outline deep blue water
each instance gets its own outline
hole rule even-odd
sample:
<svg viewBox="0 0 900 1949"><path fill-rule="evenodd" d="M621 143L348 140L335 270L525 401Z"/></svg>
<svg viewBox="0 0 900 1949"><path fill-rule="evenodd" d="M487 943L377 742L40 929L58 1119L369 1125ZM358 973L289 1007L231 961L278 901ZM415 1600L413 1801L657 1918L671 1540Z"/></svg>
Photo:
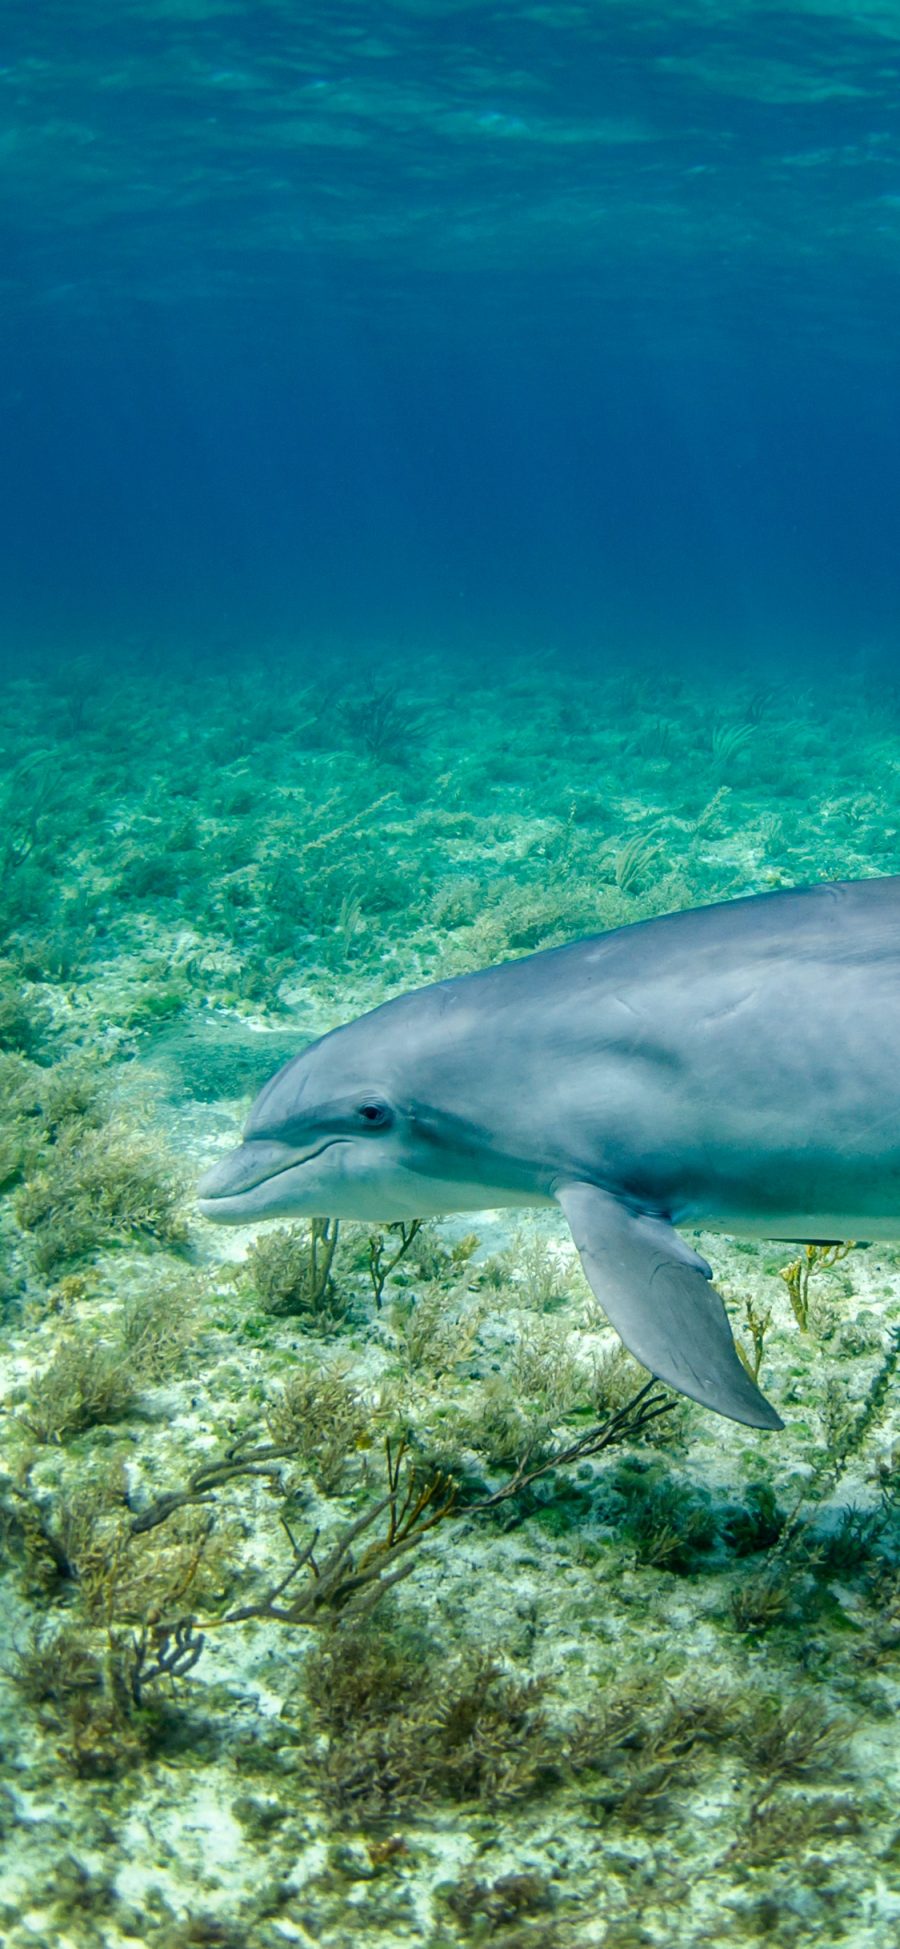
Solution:
<svg viewBox="0 0 900 1949"><path fill-rule="evenodd" d="M672 660L892 656L900 614L897 457L900 421L900 12L877 4L725 5L467 5L464 0L388 0L388 4L218 4L218 0L16 5L0 11L0 104L5 174L0 204L1 611L6 657L84 647L218 658L284 640L461 653L489 641L499 658L536 644L581 657L650 649Z"/></svg>

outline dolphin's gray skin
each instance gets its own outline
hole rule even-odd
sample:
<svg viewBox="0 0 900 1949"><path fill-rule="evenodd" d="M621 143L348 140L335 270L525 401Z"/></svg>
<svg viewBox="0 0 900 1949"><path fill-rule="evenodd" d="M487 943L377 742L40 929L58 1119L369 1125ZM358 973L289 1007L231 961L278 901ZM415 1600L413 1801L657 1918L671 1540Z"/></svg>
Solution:
<svg viewBox="0 0 900 1949"><path fill-rule="evenodd" d="M740 1364L709 1266L671 1229L678 1224L796 1240L900 1238L900 877L770 894L652 920L405 994L315 1042L272 1077L253 1104L242 1145L203 1176L200 1211L226 1224L273 1216L323 1215L383 1221L494 1206L562 1205L593 1289L628 1348L659 1378L717 1412L759 1428L783 1425Z"/></svg>

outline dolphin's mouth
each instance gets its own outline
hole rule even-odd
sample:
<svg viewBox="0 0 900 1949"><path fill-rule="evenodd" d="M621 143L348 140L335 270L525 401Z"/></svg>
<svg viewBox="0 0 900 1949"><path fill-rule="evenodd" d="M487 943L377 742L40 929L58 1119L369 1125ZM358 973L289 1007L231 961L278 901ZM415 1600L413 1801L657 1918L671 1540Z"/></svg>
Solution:
<svg viewBox="0 0 900 1949"><path fill-rule="evenodd" d="M283 1146L254 1146L248 1143L229 1153L202 1175L197 1187L198 1205L203 1215L211 1215L209 1208L236 1202L260 1187L313 1161L342 1140L335 1138L326 1140L315 1149L302 1155L290 1154L285 1158Z"/></svg>

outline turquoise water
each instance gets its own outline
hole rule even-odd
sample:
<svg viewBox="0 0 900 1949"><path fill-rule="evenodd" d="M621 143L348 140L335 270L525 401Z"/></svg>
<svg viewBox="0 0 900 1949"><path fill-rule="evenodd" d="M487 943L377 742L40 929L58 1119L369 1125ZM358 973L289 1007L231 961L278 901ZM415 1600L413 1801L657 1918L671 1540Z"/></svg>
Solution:
<svg viewBox="0 0 900 1949"><path fill-rule="evenodd" d="M0 1001L0 1507L3 1511L0 1932L11 1949L317 1945L603 1949L755 1941L878 1948L897 1937L897 1250L891 1246L814 1249L700 1234L744 1357L787 1425L765 1436L658 1389L653 1395L596 1306L556 1212L479 1211L405 1232L384 1225L209 1227L193 1200L199 1172L234 1141L256 1088L306 1042L406 988L660 913L814 880L900 872L895 530L897 29L887 8L529 7L172 5L6 10L2 71L8 131L4 232Z"/></svg>
<svg viewBox="0 0 900 1949"><path fill-rule="evenodd" d="M5 134L0 362L3 371L2 606L17 643L176 649L185 658L268 652L272 639L388 642L414 660L423 645L450 658L484 641L514 664L525 645L593 658L600 638L682 659L830 655L840 670L856 644L889 641L896 623L897 251L900 199L896 22L891 7L810 0L792 6L447 4L244 5L237 0L67 6L7 4L0 74Z"/></svg>

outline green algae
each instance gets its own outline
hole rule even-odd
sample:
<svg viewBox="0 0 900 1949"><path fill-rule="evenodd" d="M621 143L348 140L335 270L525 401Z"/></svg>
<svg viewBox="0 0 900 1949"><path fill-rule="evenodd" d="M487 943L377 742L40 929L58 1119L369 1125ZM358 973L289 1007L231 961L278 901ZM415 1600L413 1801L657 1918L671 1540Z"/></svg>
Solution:
<svg viewBox="0 0 900 1949"><path fill-rule="evenodd" d="M124 1129L107 1126L101 1129L68 1129L39 1157L15 1198L15 1216L24 1233L29 1234L31 1254L37 1273L51 1276L91 1255L98 1245L142 1235L170 1246L186 1242L186 1228L180 1213L181 1186L162 1158L145 1142Z"/></svg>
<svg viewBox="0 0 900 1949"><path fill-rule="evenodd" d="M300 671L272 711L251 675L231 692L82 673L70 704L39 682L10 692L0 1042L4 1357L11 1381L1 1484L17 1654L7 1674L5 1927L12 1949L67 1931L74 1944L303 1941L597 1945L845 1939L871 1949L892 1925L892 1722L900 1625L896 1410L891 1393L898 1254L884 1246L817 1269L803 1334L792 1310L783 1249L718 1239L707 1245L738 1327L789 1423L771 1442L682 1405L629 1446L549 1473L483 1516L472 1507L525 1461L537 1467L632 1393L642 1377L605 1328L552 1218L425 1226L375 1290L369 1228L345 1227L331 1267L341 1304L308 1308L288 1235L291 1281L278 1283L279 1234L214 1234L194 1221L181 1189L232 1131L251 1092L297 1045L406 986L647 914L814 877L895 870L897 797L878 708L861 687L831 695L560 676L544 665L520 671L515 740L505 692L477 673L463 692L440 677L323 693ZM367 1619L280 1623L250 1612L293 1562L285 1530L323 1555L379 1493L388 1436L424 1475L448 1469L461 1484L456 1512L425 1537L408 1576ZM185 1618L204 1641L196 1662L136 1684ZM202 1471L235 1450L278 1449L271 1467L210 1483ZM135 1530L140 1514L193 1479L208 1485L153 1529ZM379 1273L395 1254L390 1232L375 1249Z"/></svg>

